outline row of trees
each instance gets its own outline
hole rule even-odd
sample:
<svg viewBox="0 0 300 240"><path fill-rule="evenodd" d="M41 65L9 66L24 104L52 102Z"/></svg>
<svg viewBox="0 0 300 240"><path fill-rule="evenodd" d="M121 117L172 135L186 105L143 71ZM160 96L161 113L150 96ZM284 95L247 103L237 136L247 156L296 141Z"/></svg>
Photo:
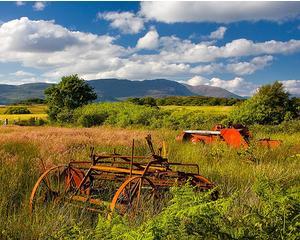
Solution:
<svg viewBox="0 0 300 240"><path fill-rule="evenodd" d="M168 96L170 97L158 98L147 97L143 98L129 98L127 99L128 101L139 105L160 106L172 105L181 106L231 106L244 101L246 99L226 98L207 97L201 96Z"/></svg>
<svg viewBox="0 0 300 240"><path fill-rule="evenodd" d="M262 86L254 96L244 101L236 99L229 99L202 97L171 97L156 99L150 97L142 98L131 98L127 100L138 105L154 106L161 105L210 105L214 103L214 105L232 105L241 102L240 106L233 111L230 117L230 121L238 123L248 124L252 124L256 123L261 124L278 124L285 120L290 120L299 117L300 108L299 99L289 97L289 93L285 90L283 84L279 82L275 82L275 83L263 86ZM89 86L87 82L77 76L79 75L72 75L70 76L62 77L61 82L45 90L47 104L49 109L48 112L50 120L62 122L70 122L73 118L74 110L87 104L95 100L97 96L93 89Z"/></svg>

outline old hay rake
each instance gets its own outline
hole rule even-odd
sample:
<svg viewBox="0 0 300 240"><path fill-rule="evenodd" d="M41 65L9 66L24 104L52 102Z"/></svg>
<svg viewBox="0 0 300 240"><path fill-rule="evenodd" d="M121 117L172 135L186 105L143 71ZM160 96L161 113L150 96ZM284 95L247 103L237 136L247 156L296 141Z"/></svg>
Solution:
<svg viewBox="0 0 300 240"><path fill-rule="evenodd" d="M150 156L140 156L134 155L134 139L133 142L131 155L121 155L114 152L113 154L103 154L97 155L92 151L90 161L72 161L65 165L55 166L45 171L38 179L32 191L30 198L30 210L32 211L38 207L44 207L51 203L65 203L75 205L91 211L98 212L108 209L109 217L114 211L121 215L136 215L145 210L153 212L157 212L165 199L165 195L171 186L178 185L182 185L188 182L200 191L212 189L215 185L204 177L199 174L199 166L196 164L186 164L169 162L162 152L162 148L156 153L152 144L151 137L149 134L146 138L147 143L151 152ZM175 171L170 168L175 166L178 168L183 167L194 168L195 172L191 172Z"/></svg>

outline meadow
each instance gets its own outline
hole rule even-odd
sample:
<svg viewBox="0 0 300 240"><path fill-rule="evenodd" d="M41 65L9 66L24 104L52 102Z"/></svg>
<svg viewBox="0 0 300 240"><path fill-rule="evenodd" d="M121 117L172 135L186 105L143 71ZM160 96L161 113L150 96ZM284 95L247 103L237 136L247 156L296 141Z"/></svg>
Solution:
<svg viewBox="0 0 300 240"><path fill-rule="evenodd" d="M46 119L48 115L46 114L47 106L43 104L37 104L35 105L12 105L15 107L25 107L30 110L31 114L5 114L5 111L11 106L0 106L0 122L2 122L6 119L8 119L9 123L13 122L14 121L27 120L31 118L35 118Z"/></svg>
<svg viewBox="0 0 300 240"><path fill-rule="evenodd" d="M235 107L231 106L181 106L173 105L170 105L166 106L158 106L163 110L167 110L186 111L201 111L205 114L210 114L217 115L224 114L228 115L233 109Z"/></svg>
<svg viewBox="0 0 300 240"><path fill-rule="evenodd" d="M267 149L254 144L248 149L233 149L223 144L203 145L182 144L175 141L175 136L181 131L168 129L126 128L106 126L88 128L76 127L56 127L50 126L36 127L0 126L0 179L1 183L0 194L0 239L299 239L299 214L300 160L299 156L300 140L299 121L276 126L252 126L254 138L269 137L282 140L284 145L277 149ZM97 152L112 152L114 148L119 153L130 153L131 139L136 139L137 152L149 155L144 138L150 132L157 148L163 140L167 142L169 160L176 162L187 162L199 164L201 174L217 184L220 195L219 201L211 201L205 193L195 193L188 187L172 190L173 199L160 214L143 222L132 222L117 216L111 221L105 220L105 213L96 216L87 212L66 207L53 207L37 211L30 215L28 206L30 192L36 180L43 170L42 161L47 168L60 163L66 163L70 160L88 160L90 146L94 146Z"/></svg>

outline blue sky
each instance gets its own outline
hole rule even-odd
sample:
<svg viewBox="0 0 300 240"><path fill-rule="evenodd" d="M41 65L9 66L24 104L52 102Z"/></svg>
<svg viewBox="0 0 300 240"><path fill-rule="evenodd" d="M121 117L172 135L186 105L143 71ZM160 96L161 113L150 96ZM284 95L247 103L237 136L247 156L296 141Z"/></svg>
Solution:
<svg viewBox="0 0 300 240"><path fill-rule="evenodd" d="M86 80L108 78L114 78L136 80L163 78L195 85L201 84L221 87L241 95L251 95L260 85L280 80L292 94L300 94L300 2L170 2L0 2L0 84L17 84L37 82L58 82L62 76L77 73Z"/></svg>

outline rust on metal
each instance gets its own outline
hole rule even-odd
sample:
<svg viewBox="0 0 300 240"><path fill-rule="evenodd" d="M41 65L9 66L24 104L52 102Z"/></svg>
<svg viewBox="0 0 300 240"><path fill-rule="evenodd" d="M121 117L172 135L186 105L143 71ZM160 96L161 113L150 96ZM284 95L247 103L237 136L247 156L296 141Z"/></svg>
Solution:
<svg viewBox="0 0 300 240"><path fill-rule="evenodd" d="M135 143L133 139L132 146L131 155L123 155L116 153L115 148L112 154L96 154L94 148L91 148L90 161L71 161L66 165L55 166L44 172L37 181L32 191L30 198L30 210L33 211L36 206L43 206L52 202L59 203L64 202L72 204L77 203L83 208L96 212L102 207L108 207L110 218L115 210L120 214L136 215L140 213L142 208L148 208L157 209L153 205L163 199L162 194L166 193L170 187L183 185L189 182L199 191L209 190L215 187L215 184L199 174L199 168L198 164L169 162L167 158L166 145L164 142L161 148L156 152L152 143L151 135L147 135L146 140L150 151L150 155L143 156L139 155L134 155L135 151ZM193 168L195 172L178 171L181 168ZM177 171L171 168L175 167Z"/></svg>
<svg viewBox="0 0 300 240"><path fill-rule="evenodd" d="M180 133L176 138L177 141L197 143L210 144L218 142L224 142L228 145L234 148L248 148L251 143L252 134L247 127L241 124L234 124L227 127L221 124L217 124L210 130L186 130ZM256 142L260 145L265 146L269 148L274 148L279 147L282 143L282 141L278 140L264 139L260 139Z"/></svg>

